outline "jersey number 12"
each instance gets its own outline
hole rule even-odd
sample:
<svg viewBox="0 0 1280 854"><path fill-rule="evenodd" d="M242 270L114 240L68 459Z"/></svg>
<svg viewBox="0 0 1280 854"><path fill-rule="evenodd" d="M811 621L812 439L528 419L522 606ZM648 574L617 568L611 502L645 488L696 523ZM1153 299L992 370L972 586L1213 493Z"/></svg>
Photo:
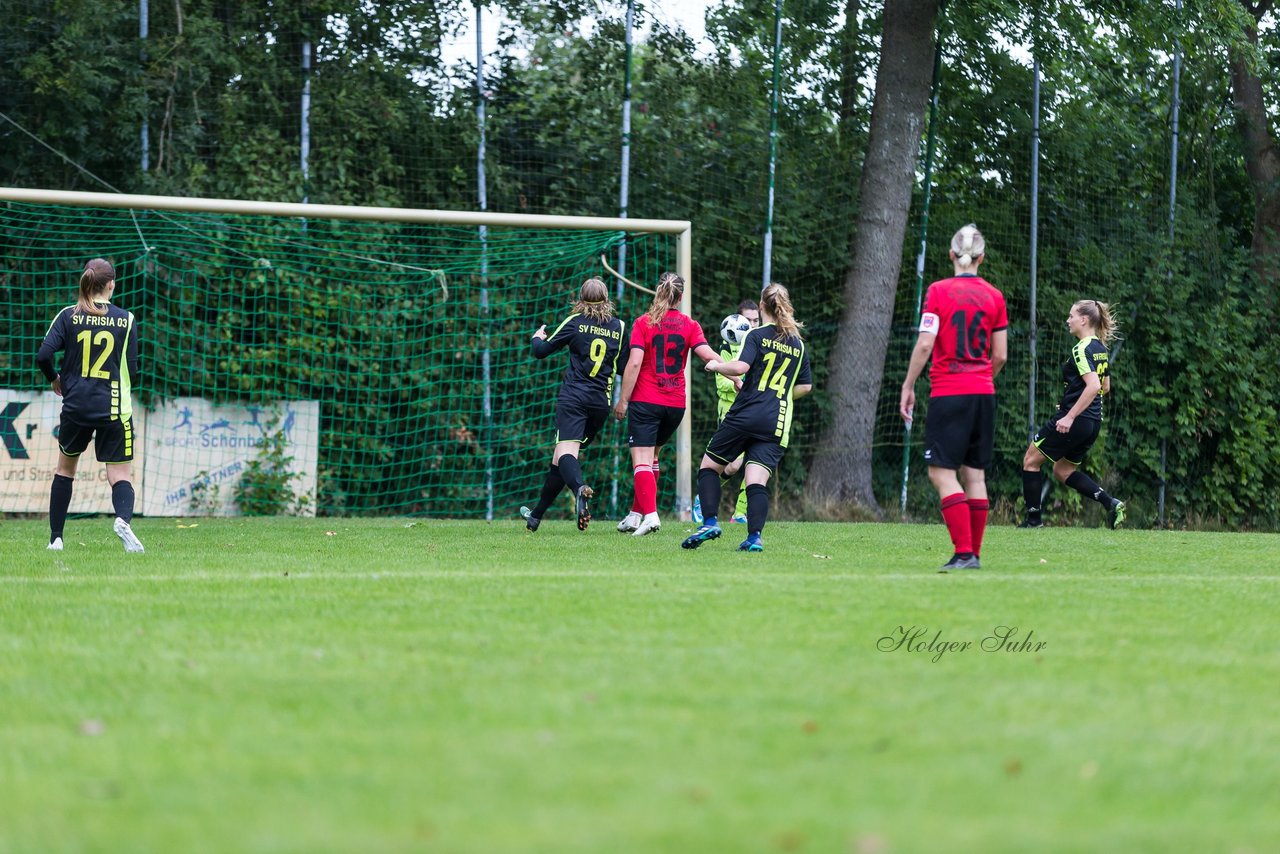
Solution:
<svg viewBox="0 0 1280 854"><path fill-rule="evenodd" d="M110 379L110 374L102 368L109 357L114 347L115 339L113 334L104 330L99 332L95 335L89 330L84 330L77 335L76 339L82 346L82 376L103 379ZM102 349L91 365L91 340L93 345L101 345Z"/></svg>

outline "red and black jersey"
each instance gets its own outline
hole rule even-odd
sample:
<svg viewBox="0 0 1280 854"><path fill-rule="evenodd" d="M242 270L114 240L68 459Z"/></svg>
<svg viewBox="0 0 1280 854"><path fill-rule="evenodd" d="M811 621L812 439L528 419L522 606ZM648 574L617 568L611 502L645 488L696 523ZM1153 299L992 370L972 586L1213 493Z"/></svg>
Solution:
<svg viewBox="0 0 1280 854"><path fill-rule="evenodd" d="M934 333L936 337L930 371L931 397L968 394L994 394L991 357L992 334L1009 327L1005 299L999 290L976 274L964 274L932 283L926 293L919 331Z"/></svg>
<svg viewBox="0 0 1280 854"><path fill-rule="evenodd" d="M688 352L707 342L700 324L677 310L671 308L656 326L651 325L647 314L639 317L634 324L631 339L631 349L645 351L631 401L682 408L686 407L685 370Z"/></svg>

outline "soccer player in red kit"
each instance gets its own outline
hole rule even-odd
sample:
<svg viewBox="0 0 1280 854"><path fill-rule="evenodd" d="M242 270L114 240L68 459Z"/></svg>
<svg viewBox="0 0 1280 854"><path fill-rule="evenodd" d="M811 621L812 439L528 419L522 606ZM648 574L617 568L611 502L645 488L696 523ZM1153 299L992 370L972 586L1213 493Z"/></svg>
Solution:
<svg viewBox="0 0 1280 854"><path fill-rule="evenodd" d="M931 284L926 294L918 337L900 395L900 415L910 423L915 403L914 384L932 355L930 400L926 421L926 459L929 476L940 497L942 514L953 543L954 555L939 571L980 568L979 556L989 508L984 474L993 457L995 424L994 380L1007 360L1007 309L1002 293L976 273L985 253L985 240L975 225L969 223L952 236L950 254L956 275Z"/></svg>
<svg viewBox="0 0 1280 854"><path fill-rule="evenodd" d="M699 324L678 310L686 282L678 275L669 271L661 276L652 305L647 313L636 319L632 328L629 359L624 372L619 400L614 409L616 419L628 418L628 438L634 471L634 498L631 510L618 525L618 531L643 536L660 529L660 520L657 511L657 455L684 419L686 404L685 367L689 350L695 352L705 363L718 358L715 350L710 347Z"/></svg>

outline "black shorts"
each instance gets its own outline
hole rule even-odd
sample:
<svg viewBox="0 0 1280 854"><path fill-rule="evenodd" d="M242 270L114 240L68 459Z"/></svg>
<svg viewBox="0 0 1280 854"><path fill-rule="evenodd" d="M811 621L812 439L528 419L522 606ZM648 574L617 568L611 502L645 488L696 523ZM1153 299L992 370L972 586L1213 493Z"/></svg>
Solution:
<svg viewBox="0 0 1280 854"><path fill-rule="evenodd" d="M122 463L131 462L133 458L133 434L131 418L126 417L119 420L90 424L81 424L69 419L64 412L61 417L57 439L62 454L69 457L79 457L93 438L97 461L104 463Z"/></svg>
<svg viewBox="0 0 1280 854"><path fill-rule="evenodd" d="M954 470L963 466L978 469L987 469L993 460L995 423L995 395L971 394L930 397L925 427L926 447L924 457L929 466Z"/></svg>
<svg viewBox="0 0 1280 854"><path fill-rule="evenodd" d="M1064 460L1078 466L1083 462L1085 456L1095 442L1100 432L1101 422L1093 419L1076 418L1067 434L1058 432L1056 426L1059 416L1055 414L1036 434L1031 443L1046 457L1053 462Z"/></svg>
<svg viewBox="0 0 1280 854"><path fill-rule="evenodd" d="M671 407L652 403L634 402L629 405L628 428L628 446L633 447L663 447L678 428L684 417L686 410L682 407Z"/></svg>
<svg viewBox="0 0 1280 854"><path fill-rule="evenodd" d="M555 421L557 433L556 442L576 441L583 447L589 445L606 421L610 412L609 406L586 406L578 401L562 399L557 402L555 413Z"/></svg>
<svg viewBox="0 0 1280 854"><path fill-rule="evenodd" d="M737 427L721 423L706 448L706 455L722 465L728 465L740 455L745 455L744 465L753 463L765 468L771 473L775 473L786 451L775 437L763 438L744 431Z"/></svg>

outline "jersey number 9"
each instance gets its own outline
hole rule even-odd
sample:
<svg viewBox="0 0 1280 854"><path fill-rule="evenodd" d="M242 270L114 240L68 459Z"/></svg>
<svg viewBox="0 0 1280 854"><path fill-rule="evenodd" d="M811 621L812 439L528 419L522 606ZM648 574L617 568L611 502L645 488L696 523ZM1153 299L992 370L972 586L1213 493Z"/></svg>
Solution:
<svg viewBox="0 0 1280 854"><path fill-rule="evenodd" d="M591 343L589 352L589 356L594 365L588 376L595 377L600 371L607 353L607 345L604 339L600 338L594 338Z"/></svg>

